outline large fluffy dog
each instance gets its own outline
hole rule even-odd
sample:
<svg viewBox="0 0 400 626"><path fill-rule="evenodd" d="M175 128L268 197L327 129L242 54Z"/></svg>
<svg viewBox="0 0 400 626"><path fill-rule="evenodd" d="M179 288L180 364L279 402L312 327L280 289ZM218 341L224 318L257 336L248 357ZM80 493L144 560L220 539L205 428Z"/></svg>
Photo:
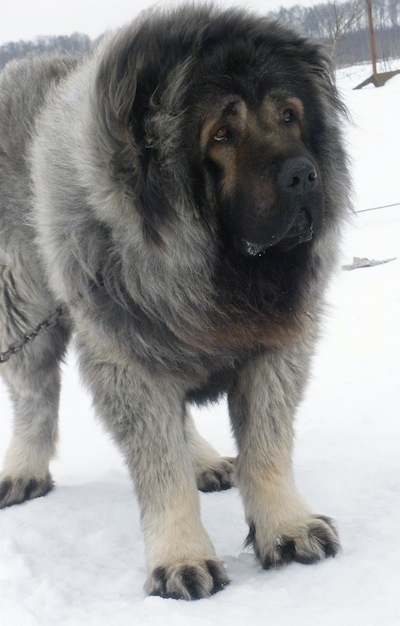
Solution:
<svg viewBox="0 0 400 626"><path fill-rule="evenodd" d="M140 503L149 572L146 588L149 594L188 599L205 597L223 588L229 579L200 520L197 487L204 490L229 488L233 466L250 530L248 537L264 569L293 561L310 563L335 554L340 546L331 519L312 514L296 490L291 465L294 413L301 398L318 329L326 283L334 263L339 227L348 208L348 175L339 126L343 110L333 83L329 63L321 48L277 24L240 12L188 8L144 17L101 44L88 59L45 58L10 64L0 77L1 187L0 246L2 253L0 292L1 351L61 305L68 308L57 324L0 367L15 404L15 429L0 481L1 508L46 494L53 486L48 466L56 445L60 362L73 329L84 380L93 394L95 407L126 459ZM237 461L222 458L196 433L187 404L215 399L226 393L238 450Z"/></svg>

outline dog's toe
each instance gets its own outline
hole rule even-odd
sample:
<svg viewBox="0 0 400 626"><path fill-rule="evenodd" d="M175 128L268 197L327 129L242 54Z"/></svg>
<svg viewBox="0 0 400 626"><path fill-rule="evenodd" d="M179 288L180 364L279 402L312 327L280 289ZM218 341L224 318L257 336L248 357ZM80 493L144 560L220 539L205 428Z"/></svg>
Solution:
<svg viewBox="0 0 400 626"><path fill-rule="evenodd" d="M39 497L46 495L53 488L54 484L50 474L47 474L44 478L24 477L13 478L6 476L2 477L0 481L0 509L27 501Z"/></svg>
<svg viewBox="0 0 400 626"><path fill-rule="evenodd" d="M228 489L233 486L233 475L235 459L230 457L221 457L215 464L207 468L205 468L196 475L197 486L200 491L207 492L219 491Z"/></svg>
<svg viewBox="0 0 400 626"><path fill-rule="evenodd" d="M340 543L336 529L332 520L328 517L313 515L281 533L276 535L267 542L260 542L256 526L252 525L246 543L248 545L253 545L256 554L264 569L279 568L291 562L298 562L304 564L312 564L329 557L334 557L340 550Z"/></svg>
<svg viewBox="0 0 400 626"><path fill-rule="evenodd" d="M164 598L191 600L197 600L202 598L206 598L216 593L229 584L229 580L227 576L226 571L222 563L214 558L202 561L196 561L184 563L179 563L162 567L157 567L150 575L146 585L146 589L149 595L160 596Z"/></svg>

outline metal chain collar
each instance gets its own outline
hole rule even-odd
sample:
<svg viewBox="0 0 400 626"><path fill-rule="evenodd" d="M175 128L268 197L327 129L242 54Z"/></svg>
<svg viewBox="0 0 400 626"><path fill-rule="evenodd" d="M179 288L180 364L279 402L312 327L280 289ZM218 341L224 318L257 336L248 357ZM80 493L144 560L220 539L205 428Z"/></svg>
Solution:
<svg viewBox="0 0 400 626"><path fill-rule="evenodd" d="M0 353L0 365L8 361L11 357L19 352L28 344L32 341L43 331L55 325L67 309L65 305L59 307L47 318L35 327L32 331L25 333L21 339L11 344L5 352Z"/></svg>

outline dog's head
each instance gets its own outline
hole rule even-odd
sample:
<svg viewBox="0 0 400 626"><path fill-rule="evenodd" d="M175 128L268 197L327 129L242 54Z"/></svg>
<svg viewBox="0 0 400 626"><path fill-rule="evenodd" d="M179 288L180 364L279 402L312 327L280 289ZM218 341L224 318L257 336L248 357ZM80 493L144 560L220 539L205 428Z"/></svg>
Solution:
<svg viewBox="0 0 400 626"><path fill-rule="evenodd" d="M184 204L204 214L213 231L217 229L226 244L248 257L257 257L272 251L286 252L300 246L307 248L317 239L324 227L340 210L334 196L344 196L346 169L339 128L341 104L332 81L330 64L321 47L279 25L235 11L215 13L200 9L169 18L151 20L120 37L101 65L97 83L100 109L104 111L107 141L112 140L110 170L116 181L122 181L135 199L143 222L143 232L156 243L163 240L163 227L175 229L176 212Z"/></svg>
<svg viewBox="0 0 400 626"><path fill-rule="evenodd" d="M200 143L204 166L218 199L219 211L223 232L227 234L233 244L245 255L257 256L278 245L283 251L310 241L318 232L323 216L323 187L316 159L304 141L304 128L307 124L303 101L281 89L269 93L252 106L242 98L233 96L217 101L201 130Z"/></svg>

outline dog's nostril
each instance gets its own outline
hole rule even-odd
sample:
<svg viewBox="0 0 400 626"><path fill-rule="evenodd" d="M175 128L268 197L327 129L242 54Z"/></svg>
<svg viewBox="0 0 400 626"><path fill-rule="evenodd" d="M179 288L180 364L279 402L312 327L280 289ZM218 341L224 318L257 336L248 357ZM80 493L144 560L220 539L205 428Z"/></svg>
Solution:
<svg viewBox="0 0 400 626"><path fill-rule="evenodd" d="M300 184L300 178L296 176L293 176L292 182L287 184L288 187L294 187Z"/></svg>
<svg viewBox="0 0 400 626"><path fill-rule="evenodd" d="M314 182L317 178L317 172L314 170L313 170L309 173L308 178L308 179L310 182Z"/></svg>

